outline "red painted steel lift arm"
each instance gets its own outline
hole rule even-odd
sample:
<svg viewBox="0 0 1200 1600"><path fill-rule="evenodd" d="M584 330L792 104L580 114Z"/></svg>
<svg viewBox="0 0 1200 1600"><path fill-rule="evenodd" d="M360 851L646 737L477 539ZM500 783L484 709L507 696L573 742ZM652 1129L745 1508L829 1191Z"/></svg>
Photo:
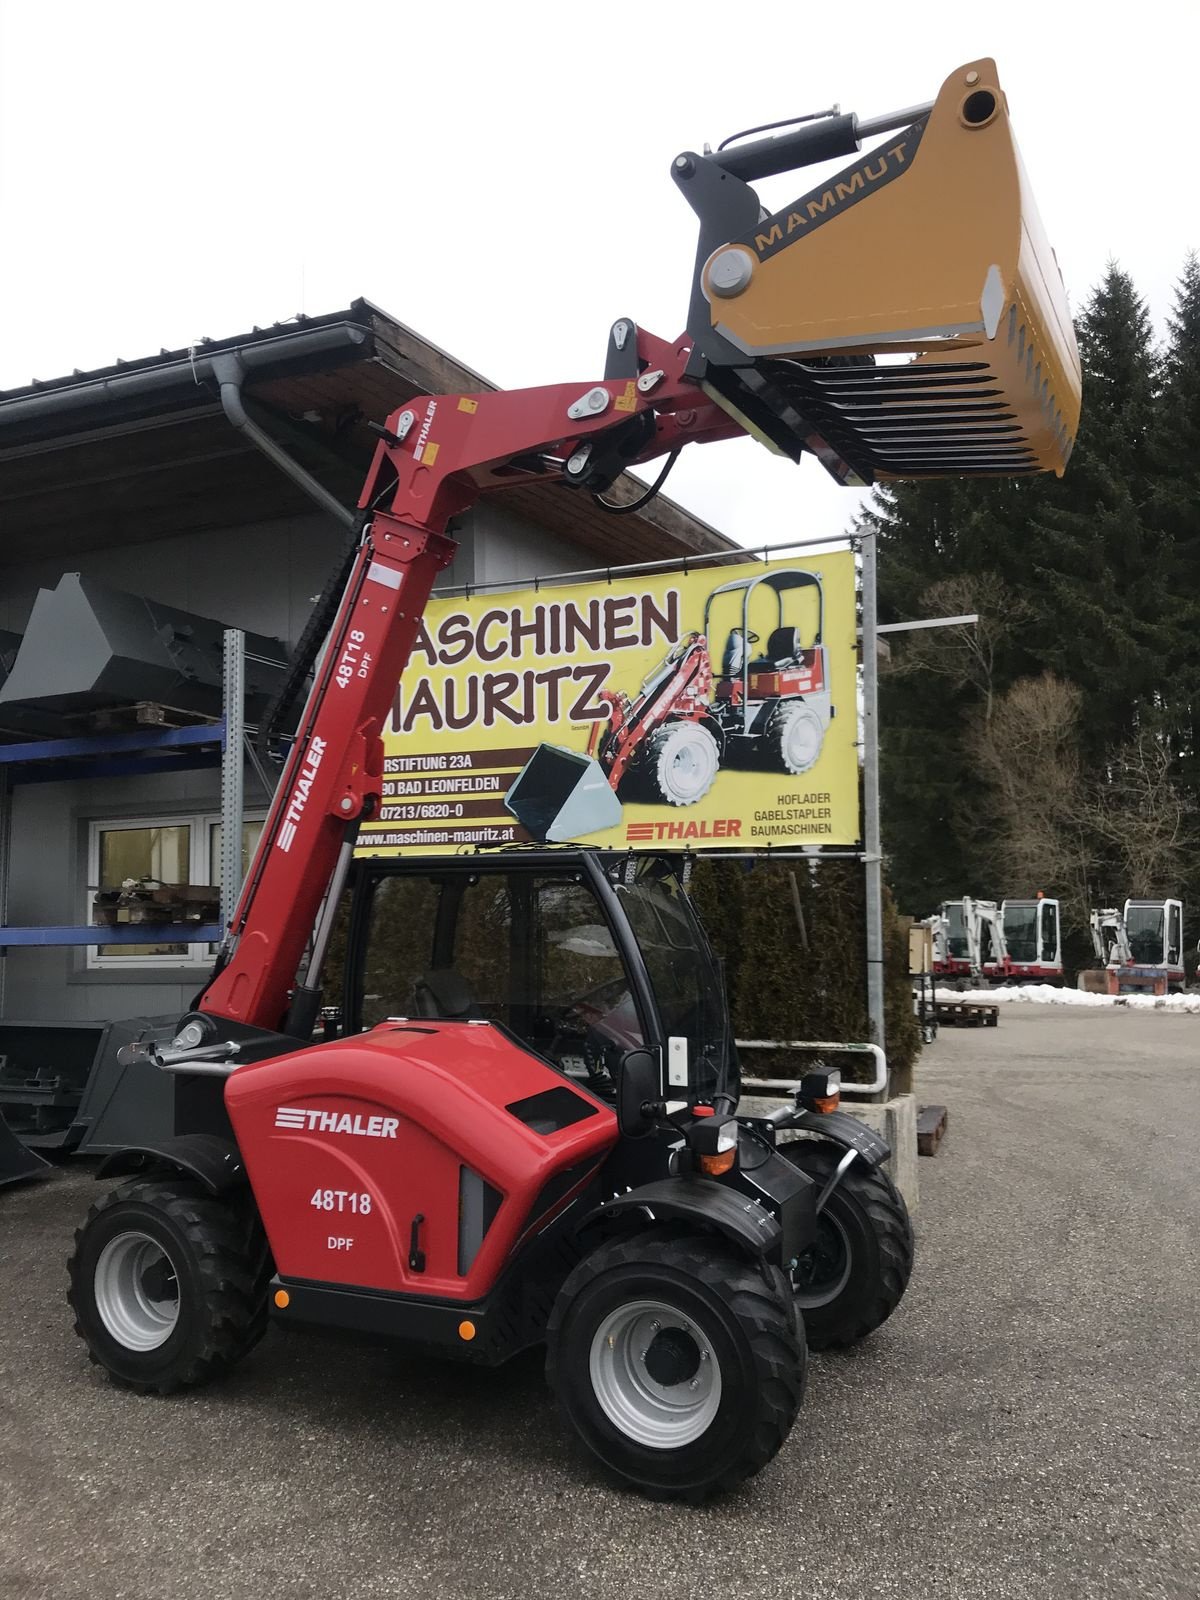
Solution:
<svg viewBox="0 0 1200 1600"><path fill-rule="evenodd" d="M280 1028L302 958L346 844L359 820L378 806L382 795L382 733L436 577L452 560L456 544L445 532L449 519L466 511L482 493L550 478L606 489L625 466L653 458L684 444L738 436L743 430L683 374L692 347L688 338L669 343L637 330L638 377L515 391L421 397L389 416L359 503L363 527L356 559L218 963L199 1003L204 1012L270 1029Z"/></svg>

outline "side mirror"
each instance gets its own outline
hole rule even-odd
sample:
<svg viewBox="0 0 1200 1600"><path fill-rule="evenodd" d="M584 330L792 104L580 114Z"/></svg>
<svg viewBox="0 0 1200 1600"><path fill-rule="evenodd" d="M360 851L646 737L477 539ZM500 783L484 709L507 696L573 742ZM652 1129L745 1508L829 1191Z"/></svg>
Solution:
<svg viewBox="0 0 1200 1600"><path fill-rule="evenodd" d="M643 1107L648 1103L656 1103L661 1100L660 1069L656 1056L644 1048L626 1052L617 1069L616 1082L617 1115L620 1133L623 1137L634 1138L645 1136L654 1128L653 1120L645 1114Z"/></svg>

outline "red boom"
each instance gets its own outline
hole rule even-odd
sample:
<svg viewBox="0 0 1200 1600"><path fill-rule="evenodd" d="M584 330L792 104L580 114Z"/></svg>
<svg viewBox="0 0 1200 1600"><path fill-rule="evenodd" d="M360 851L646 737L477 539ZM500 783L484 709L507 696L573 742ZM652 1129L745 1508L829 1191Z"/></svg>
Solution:
<svg viewBox="0 0 1200 1600"><path fill-rule="evenodd" d="M205 1012L270 1029L281 1027L291 989L350 825L379 804L382 792L382 732L436 577L452 558L456 545L444 532L450 518L466 510L481 493L563 475L563 463L586 441L595 441L646 412L654 416L644 444L623 458L628 464L648 460L682 444L735 436L743 430L682 374L691 346L685 338L672 345L638 330L638 357L643 376L519 391L423 397L390 415L358 505L365 518L361 546L229 931L224 957L199 1002ZM571 418L585 395L592 401L586 416Z"/></svg>

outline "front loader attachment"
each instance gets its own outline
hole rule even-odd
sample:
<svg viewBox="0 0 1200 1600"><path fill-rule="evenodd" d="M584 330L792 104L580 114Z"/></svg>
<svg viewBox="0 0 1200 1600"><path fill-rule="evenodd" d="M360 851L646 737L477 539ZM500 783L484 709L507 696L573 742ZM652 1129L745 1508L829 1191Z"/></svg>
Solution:
<svg viewBox="0 0 1200 1600"><path fill-rule="evenodd" d="M2 1111L0 1111L0 1188L10 1184L48 1176L50 1171L49 1164L25 1146L9 1127Z"/></svg>
<svg viewBox="0 0 1200 1600"><path fill-rule="evenodd" d="M542 742L508 789L504 805L537 842L565 842L616 826L621 821L621 805L600 763L592 756Z"/></svg>
<svg viewBox="0 0 1200 1600"><path fill-rule="evenodd" d="M1013 134L994 62L983 58L951 74L931 108L918 108L910 123L781 210L767 216L744 180L854 150L863 131L852 116L827 120L787 137L710 155L677 157L673 176L702 222L689 322L693 372L716 401L771 447L795 459L807 448L841 481L1062 471L1071 452L1080 410L1081 374L1074 333L1058 265L1043 232ZM799 160L783 159L785 145Z"/></svg>

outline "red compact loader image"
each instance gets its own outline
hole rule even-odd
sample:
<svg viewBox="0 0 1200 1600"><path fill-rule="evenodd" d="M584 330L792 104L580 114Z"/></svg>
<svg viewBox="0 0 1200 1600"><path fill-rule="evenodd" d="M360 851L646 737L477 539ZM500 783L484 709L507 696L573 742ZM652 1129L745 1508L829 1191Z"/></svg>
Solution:
<svg viewBox="0 0 1200 1600"><path fill-rule="evenodd" d="M614 325L604 379L523 391L424 396L387 417L361 499L356 534L305 629L266 738L314 678L224 944L196 1006L167 1034L124 1047L129 1070L173 1075L176 1135L110 1156L100 1171L123 1180L83 1222L69 1267L77 1331L117 1385L162 1394L218 1378L252 1349L269 1319L339 1329L488 1365L544 1342L551 1385L582 1443L617 1480L655 1496L699 1500L760 1470L786 1441L804 1395L806 1345L845 1345L875 1330L900 1302L912 1263L912 1235L903 1204L882 1168L888 1147L838 1107L838 1075L819 1071L771 1118L738 1117L738 1069L720 971L671 862L577 850L525 849L429 862L353 861L358 822L382 802L384 727L434 581L455 550L446 526L481 494L546 479L601 498L628 465L748 431L795 458L812 452L840 478L1063 470L1079 411L1078 363L1060 280L1033 214L993 62L980 59L950 75L935 104L865 121L836 115L765 140L676 157L672 174L701 221L688 331L669 343L623 319ZM825 690L820 650L770 647L709 703L727 741L759 739L792 764L806 760L817 732L758 725L765 680L788 715ZM347 889L351 904L341 1036L314 1041L326 949ZM844 154L852 165L771 218L750 181ZM808 1136L777 1147L782 1128ZM861 139L889 134L866 156Z"/></svg>
<svg viewBox="0 0 1200 1600"><path fill-rule="evenodd" d="M786 568L721 586L708 595L702 632L685 635L632 699L623 694L607 695L609 723L595 726L589 748L615 790L632 798L680 806L695 803L709 791L722 765L762 765L781 773L802 774L816 763L833 710L828 683L827 653L822 641L823 593L818 574ZM710 642L714 605L719 596L740 597L738 625L729 630L719 669L714 671ZM805 645L800 628L785 620L785 596L809 589L816 594L817 619L814 636ZM759 653L760 636L749 628L751 596L761 588L775 597L777 622Z"/></svg>

